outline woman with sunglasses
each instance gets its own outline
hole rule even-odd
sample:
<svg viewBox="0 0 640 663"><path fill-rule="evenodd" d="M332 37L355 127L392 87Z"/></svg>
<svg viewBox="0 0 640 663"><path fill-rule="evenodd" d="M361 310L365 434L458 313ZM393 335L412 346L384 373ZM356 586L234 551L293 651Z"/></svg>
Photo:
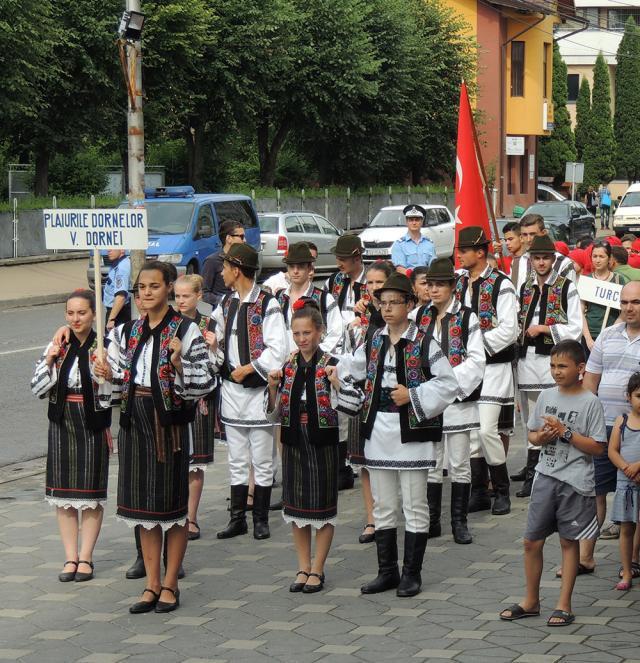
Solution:
<svg viewBox="0 0 640 663"><path fill-rule="evenodd" d="M584 318L583 323L583 336L587 351L591 350L598 336L603 329L614 324L617 320L619 311L597 303L583 301ZM625 276L612 271L611 266L612 247L607 241L599 241L593 245L591 253L592 270L590 274L582 274L586 278L593 278L597 280L623 285L628 282Z"/></svg>
<svg viewBox="0 0 640 663"><path fill-rule="evenodd" d="M222 255L228 252L229 247L235 243L245 243L245 233L244 228L240 222L234 221L225 221L220 226L219 236L222 246L220 251L212 254L206 258L203 264L202 279L203 277L203 301L207 302L215 308L225 295L230 294L230 289L225 286L222 276L223 261Z"/></svg>

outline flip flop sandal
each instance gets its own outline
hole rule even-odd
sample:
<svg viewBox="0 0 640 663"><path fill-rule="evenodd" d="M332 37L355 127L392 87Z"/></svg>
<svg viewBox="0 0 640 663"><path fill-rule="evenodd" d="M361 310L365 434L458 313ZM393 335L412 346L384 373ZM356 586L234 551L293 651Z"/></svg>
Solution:
<svg viewBox="0 0 640 663"><path fill-rule="evenodd" d="M518 604L514 604L509 607L504 609L499 615L500 619L506 621L513 621L524 618L538 616L540 615L540 610L534 611L528 611ZM502 614L508 610L511 614L508 616Z"/></svg>
<svg viewBox="0 0 640 663"><path fill-rule="evenodd" d="M634 562L632 562L632 578L635 579L640 578L640 563ZM621 565L619 568L618 576L621 580L623 576L623 568Z"/></svg>
<svg viewBox="0 0 640 663"><path fill-rule="evenodd" d="M588 574L593 574L595 570L595 567L589 568L580 563L579 562L577 572L577 576ZM561 569L555 573L555 577L558 578L562 577Z"/></svg>
<svg viewBox="0 0 640 663"><path fill-rule="evenodd" d="M554 610L551 615L547 621L547 626L552 627L560 627L569 625L575 621L575 615L566 611L562 610ZM561 621L552 622L551 620L555 618L556 619L560 619Z"/></svg>

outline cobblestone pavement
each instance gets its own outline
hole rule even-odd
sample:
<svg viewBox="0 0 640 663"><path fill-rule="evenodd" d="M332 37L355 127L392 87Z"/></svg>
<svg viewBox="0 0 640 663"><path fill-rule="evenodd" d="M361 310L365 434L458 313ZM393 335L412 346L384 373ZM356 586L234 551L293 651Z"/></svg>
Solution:
<svg viewBox="0 0 640 663"><path fill-rule="evenodd" d="M227 470L224 446L216 448L216 465L207 473L201 515L202 539L190 544L185 562L187 577L181 582L182 608L167 615L130 615L127 609L144 586L144 581L126 581L123 573L133 559L133 533L114 518L114 498L108 503L104 525L95 556L96 578L91 582L62 584L56 580L64 558L52 509L42 500L42 475L25 477L0 486L0 660L103 663L123 661L182 662L211 661L294 661L305 662L452 660L474 663L584 661L607 662L640 659L640 587L623 594L613 590L618 563L617 541L600 541L596 574L578 578L574 598L577 623L563 629L546 627L545 620L554 606L560 583L553 575L560 556L557 538L547 544L541 617L508 624L497 619L498 611L521 597L523 582L521 538L528 500L513 498L514 511L509 516L471 515L474 545L456 546L449 533L428 543L421 595L399 600L393 592L366 597L359 594L360 583L376 574L375 545L359 545L356 539L364 522L359 489L340 493L340 518L328 564L326 590L315 595L291 594L287 591L297 567L290 532L278 513L272 515L272 539L258 543L248 536L218 542L214 532L226 523ZM111 492L116 486L117 459L114 455L111 467ZM513 465L524 456L522 449L515 449Z"/></svg>

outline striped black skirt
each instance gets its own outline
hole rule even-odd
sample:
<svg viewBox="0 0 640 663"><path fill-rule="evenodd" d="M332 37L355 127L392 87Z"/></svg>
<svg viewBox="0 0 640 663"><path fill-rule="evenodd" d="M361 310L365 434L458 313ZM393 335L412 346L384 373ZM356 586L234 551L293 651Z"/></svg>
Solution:
<svg viewBox="0 0 640 663"><path fill-rule="evenodd" d="M286 522L293 523L299 527L310 525L319 529L326 524L335 524L337 513L338 487L338 445L326 446L315 446L310 444L306 425L301 425L300 444L296 446L282 445L283 496L283 517Z"/></svg>
<svg viewBox="0 0 640 663"><path fill-rule="evenodd" d="M360 416L349 417L347 445L347 456L350 466L364 466L366 465L364 452L365 440L360 431Z"/></svg>
<svg viewBox="0 0 640 663"><path fill-rule="evenodd" d="M161 428L158 422L151 394L140 394L137 389L131 403L131 422L128 428L121 428L118 436L119 462L117 517L131 526L141 525L148 529L158 525L165 531L176 524L185 525L188 509L189 431L188 425Z"/></svg>
<svg viewBox="0 0 640 663"><path fill-rule="evenodd" d="M201 399L197 405L195 418L192 429L193 433L193 446L190 461L190 470L194 470L201 469L206 470L207 465L214 461L214 443L216 423L216 399Z"/></svg>
<svg viewBox="0 0 640 663"><path fill-rule="evenodd" d="M49 421L46 473L45 500L58 507L84 509L97 507L106 501L107 495L109 452L109 430L93 431L87 429L82 395L70 395L65 403L63 418L60 423Z"/></svg>
<svg viewBox="0 0 640 663"><path fill-rule="evenodd" d="M515 426L515 406L511 404L509 405L502 405L500 411L498 422L498 431L511 435L513 434Z"/></svg>

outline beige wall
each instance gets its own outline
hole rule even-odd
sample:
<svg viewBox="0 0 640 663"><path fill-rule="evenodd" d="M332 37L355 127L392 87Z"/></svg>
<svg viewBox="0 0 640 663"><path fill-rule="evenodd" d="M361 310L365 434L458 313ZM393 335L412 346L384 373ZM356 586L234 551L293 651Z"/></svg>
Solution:
<svg viewBox="0 0 640 663"><path fill-rule="evenodd" d="M593 65L567 65L568 74L580 74L580 83L582 83L582 79L586 77L592 91L593 85ZM615 89L614 85L615 79L615 65L611 63L608 67L609 69L611 104L611 111L613 116L615 105ZM576 102L569 102L567 106L571 119L572 125L575 129L576 115Z"/></svg>

